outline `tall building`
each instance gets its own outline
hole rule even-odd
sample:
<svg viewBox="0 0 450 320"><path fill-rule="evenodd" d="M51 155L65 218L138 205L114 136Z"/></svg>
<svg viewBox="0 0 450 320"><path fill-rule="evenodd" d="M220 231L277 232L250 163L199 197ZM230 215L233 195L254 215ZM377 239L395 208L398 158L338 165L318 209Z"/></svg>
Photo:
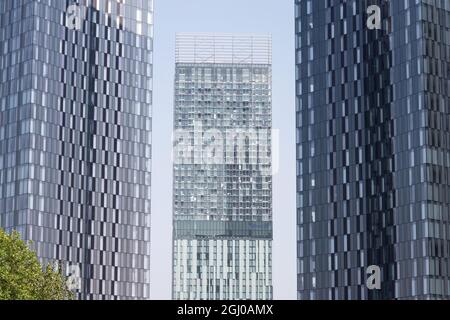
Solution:
<svg viewBox="0 0 450 320"><path fill-rule="evenodd" d="M8 231L18 230L25 240L32 240L32 246L43 263L58 262L71 274L72 285L80 299L145 299L149 297L151 139L153 1L131 0L56 1L50 0L2 0L0 4L0 148L0 226Z"/></svg>
<svg viewBox="0 0 450 320"><path fill-rule="evenodd" d="M449 220L450 162L450 0L438 0L328 0L324 1L296 0L296 80L298 261L298 299L450 299L450 224ZM369 289L367 281L373 273L366 274L372 265L380 268L380 288ZM381 20L380 30L376 25L378 16Z"/></svg>
<svg viewBox="0 0 450 320"><path fill-rule="evenodd" d="M176 36L176 58L174 124L175 134L174 144L173 259L173 298L197 300L230 299L272 299L272 261L271 257L272 239L272 211L271 116L271 37L266 35L222 34L195 34L183 33Z"/></svg>

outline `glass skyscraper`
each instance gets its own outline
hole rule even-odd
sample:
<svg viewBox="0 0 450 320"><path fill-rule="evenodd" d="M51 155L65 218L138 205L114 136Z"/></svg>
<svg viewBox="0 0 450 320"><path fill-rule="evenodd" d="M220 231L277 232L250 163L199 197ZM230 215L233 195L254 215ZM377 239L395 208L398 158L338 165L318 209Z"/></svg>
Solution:
<svg viewBox="0 0 450 320"><path fill-rule="evenodd" d="M298 299L450 299L450 294L450 175L450 117L450 0L325 0L321 1L296 0L296 87L297 143ZM378 266L381 272L380 289L369 289L366 284L369 266ZM377 17L376 8L380 8L381 29L372 28L371 19Z"/></svg>
<svg viewBox="0 0 450 320"><path fill-rule="evenodd" d="M173 299L201 300L268 299L272 298L272 226L271 97L271 36L265 35L181 33L176 36L176 66L175 79L174 134L173 269Z"/></svg>
<svg viewBox="0 0 450 320"><path fill-rule="evenodd" d="M73 276L76 293L79 299L145 299L149 297L151 137L152 92L153 0L87 0L83 1L25 0L1 0L0 5L0 140L0 226L8 231L18 230L25 240L32 240L32 246L43 263L58 261Z"/></svg>

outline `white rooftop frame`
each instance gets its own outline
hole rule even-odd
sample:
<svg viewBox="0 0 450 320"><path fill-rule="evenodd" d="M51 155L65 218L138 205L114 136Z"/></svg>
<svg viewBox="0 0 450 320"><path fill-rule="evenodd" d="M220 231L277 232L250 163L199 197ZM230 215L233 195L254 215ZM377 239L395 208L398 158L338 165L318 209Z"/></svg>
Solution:
<svg viewBox="0 0 450 320"><path fill-rule="evenodd" d="M270 34L242 34L220 33L176 33L176 63L203 63L226 64L272 64L272 38Z"/></svg>

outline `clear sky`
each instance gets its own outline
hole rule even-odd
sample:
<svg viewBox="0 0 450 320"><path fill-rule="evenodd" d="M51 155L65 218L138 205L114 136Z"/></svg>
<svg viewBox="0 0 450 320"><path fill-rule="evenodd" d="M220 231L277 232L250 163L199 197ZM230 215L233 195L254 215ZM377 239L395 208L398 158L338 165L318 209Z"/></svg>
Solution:
<svg viewBox="0 0 450 320"><path fill-rule="evenodd" d="M296 299L296 225L295 192L295 73L294 0L155 0L154 89L153 128L153 169L152 212L151 299L171 299L172 207L172 168L171 157L172 133L175 38L175 32L206 32L271 33L273 38L273 128L280 130L279 155L279 171L274 176L273 192L274 218L273 271L274 299Z"/></svg>

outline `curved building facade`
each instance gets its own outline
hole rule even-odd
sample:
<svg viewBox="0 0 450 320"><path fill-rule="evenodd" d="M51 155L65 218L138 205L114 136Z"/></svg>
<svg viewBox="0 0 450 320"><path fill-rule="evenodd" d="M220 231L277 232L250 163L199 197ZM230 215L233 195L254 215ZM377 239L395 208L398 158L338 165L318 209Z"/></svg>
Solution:
<svg viewBox="0 0 450 320"><path fill-rule="evenodd" d="M450 3L445 1L406 0L402 1L369 0L327 1L296 0L297 141L298 299L450 299L450 260L449 187L448 172L450 165L449 140L450 68ZM368 271L374 266L380 269L380 285L374 289L367 285ZM373 23L378 16L380 26Z"/></svg>
<svg viewBox="0 0 450 320"><path fill-rule="evenodd" d="M73 281L72 285L79 299L149 299L150 238L151 145L153 20L153 2L136 0L94 0L66 1L6 0L0 2L0 123L0 226L9 231L18 230L24 239L32 241L31 246L43 263L60 262Z"/></svg>

